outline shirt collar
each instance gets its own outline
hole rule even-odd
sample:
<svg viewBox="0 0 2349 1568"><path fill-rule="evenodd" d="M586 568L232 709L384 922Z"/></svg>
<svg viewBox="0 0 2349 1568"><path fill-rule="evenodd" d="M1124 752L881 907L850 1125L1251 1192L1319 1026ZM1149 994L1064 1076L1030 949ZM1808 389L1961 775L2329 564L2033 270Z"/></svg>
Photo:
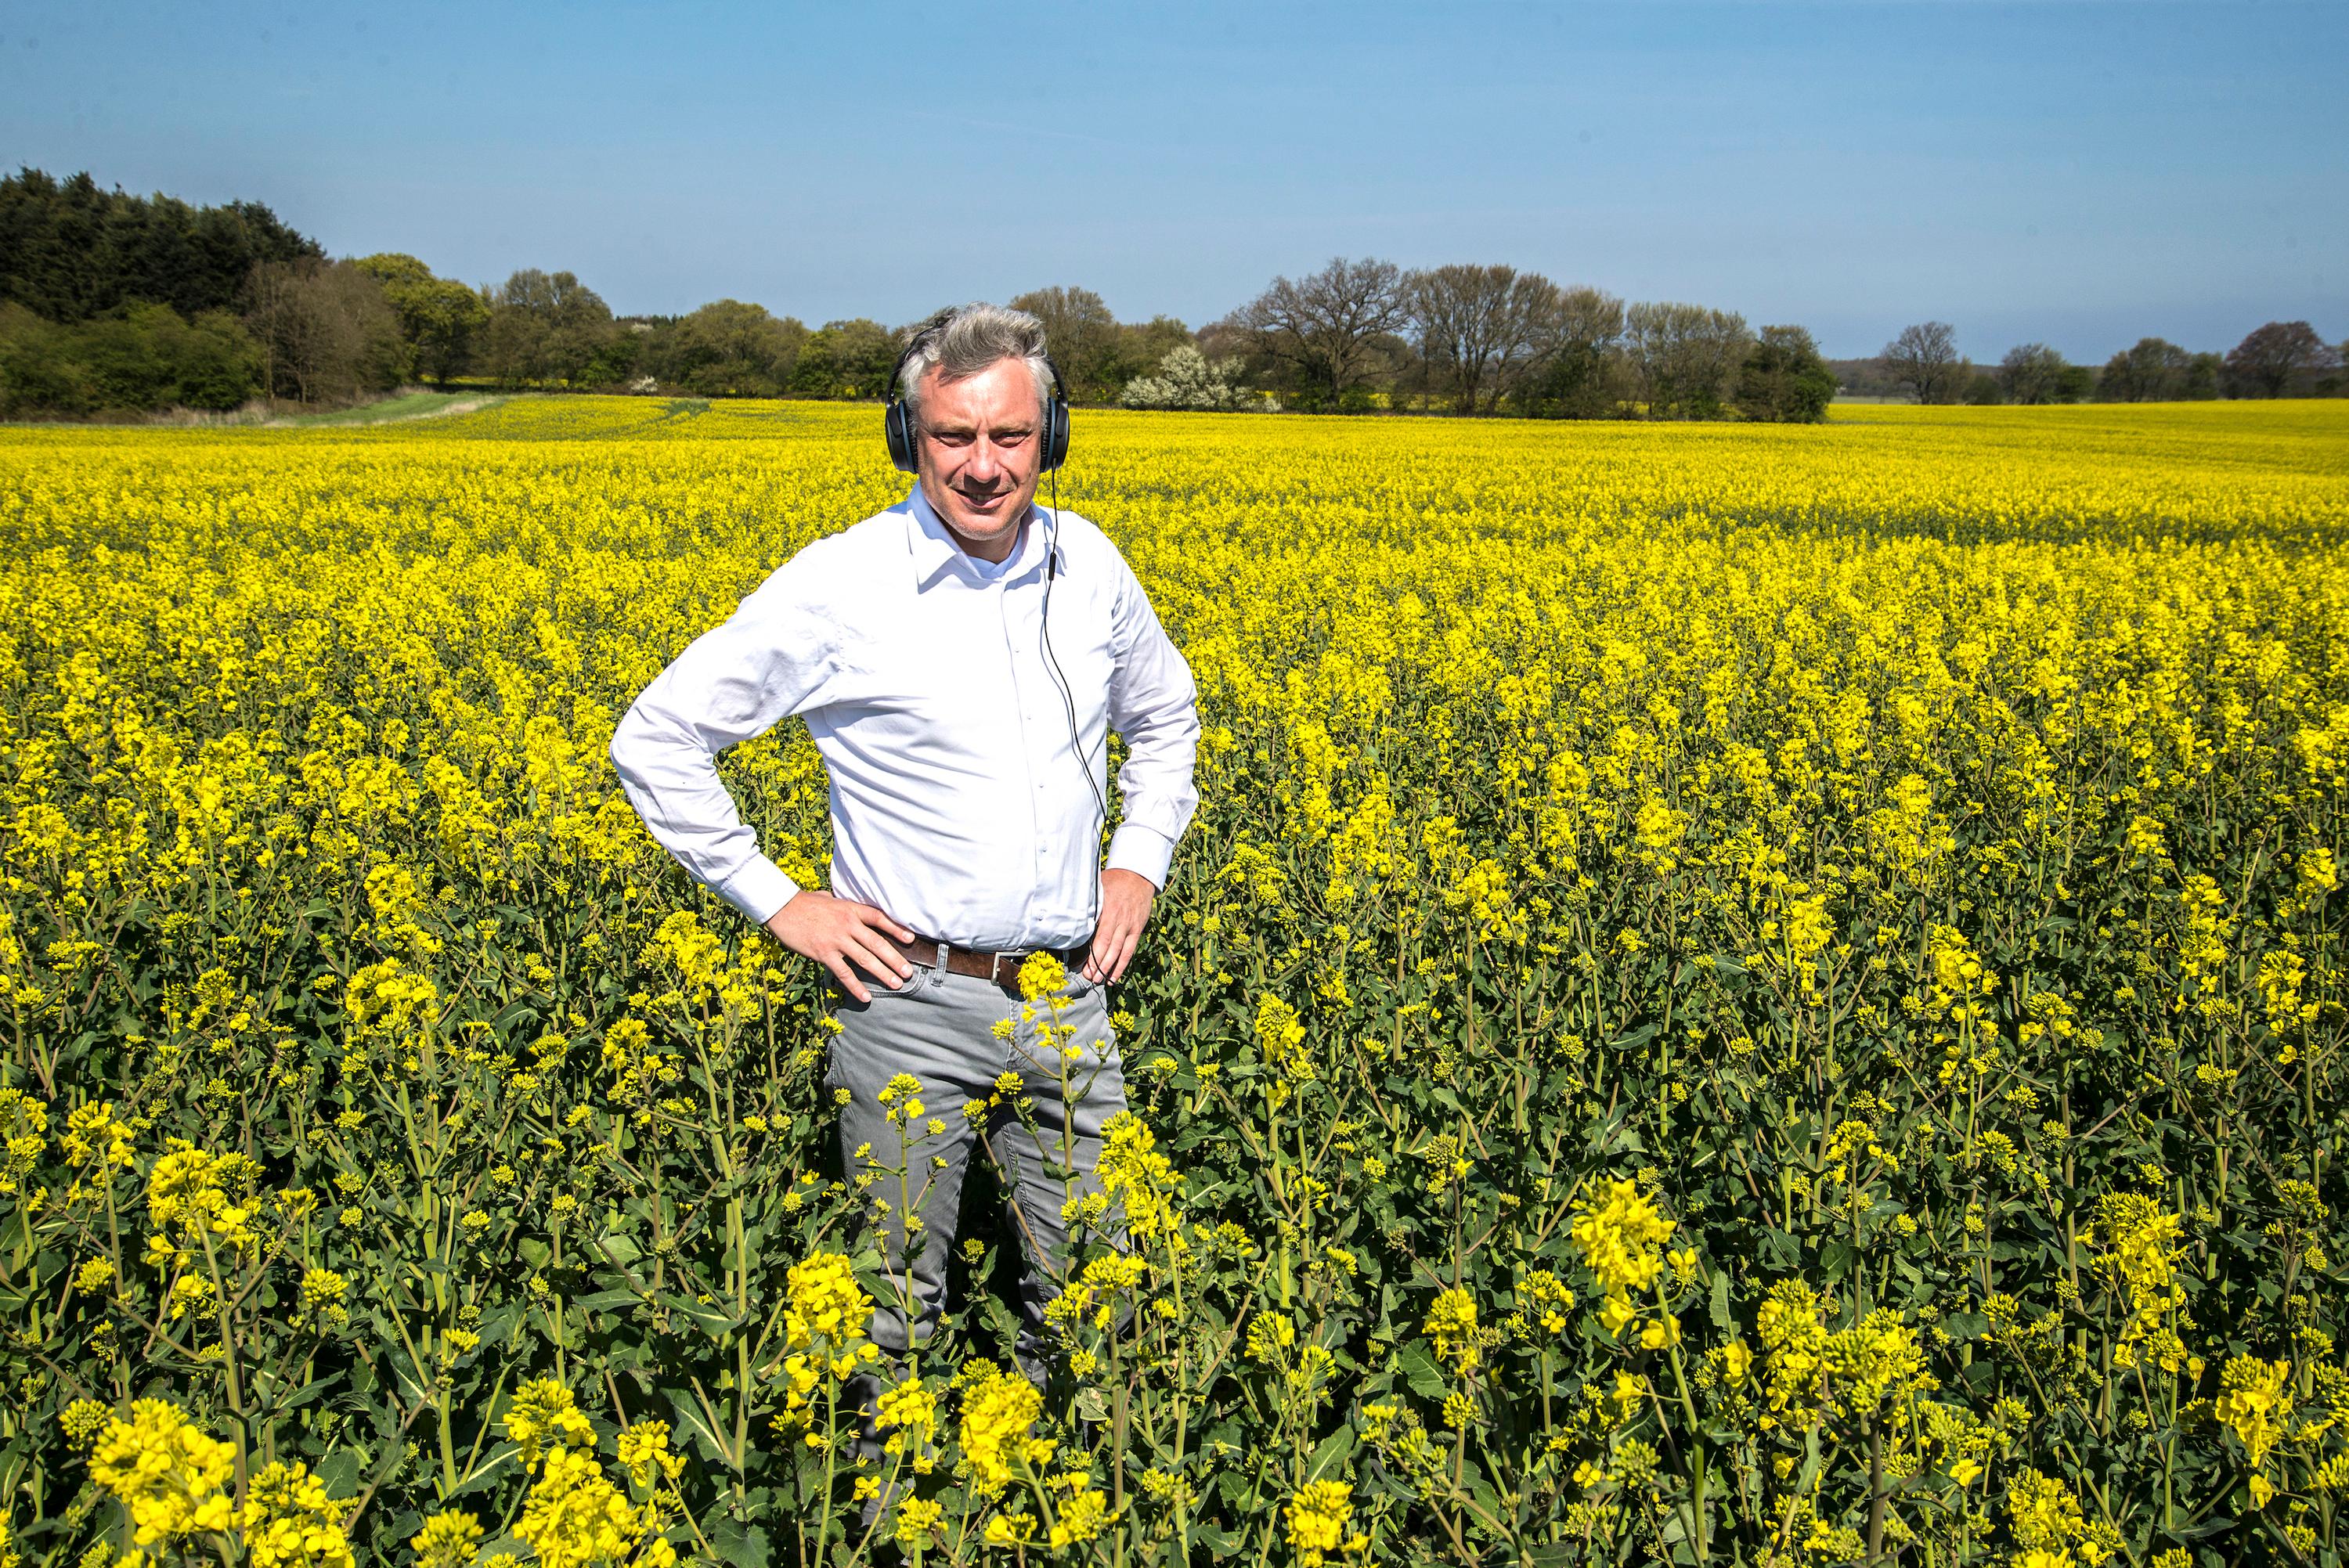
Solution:
<svg viewBox="0 0 2349 1568"><path fill-rule="evenodd" d="M906 505L908 549L917 588L929 586L943 571L953 570L973 582L983 580L977 562L962 549L916 483ZM1009 582L1025 574L1042 563L1046 534L1041 509L1030 505L1013 554L999 580Z"/></svg>

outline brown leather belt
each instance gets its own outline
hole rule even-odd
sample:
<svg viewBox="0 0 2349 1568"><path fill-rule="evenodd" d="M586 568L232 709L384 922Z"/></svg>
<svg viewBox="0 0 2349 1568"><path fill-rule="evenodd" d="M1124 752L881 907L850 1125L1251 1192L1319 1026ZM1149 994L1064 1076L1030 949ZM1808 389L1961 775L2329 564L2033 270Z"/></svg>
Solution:
<svg viewBox="0 0 2349 1568"><path fill-rule="evenodd" d="M1073 975L1089 956L1090 944L1065 950L1039 949L994 952L968 949L933 941L897 942L893 936L887 940L909 964L926 968L938 967L942 952L946 972L987 980L1016 996L1019 992L1019 968L1035 952L1050 951Z"/></svg>

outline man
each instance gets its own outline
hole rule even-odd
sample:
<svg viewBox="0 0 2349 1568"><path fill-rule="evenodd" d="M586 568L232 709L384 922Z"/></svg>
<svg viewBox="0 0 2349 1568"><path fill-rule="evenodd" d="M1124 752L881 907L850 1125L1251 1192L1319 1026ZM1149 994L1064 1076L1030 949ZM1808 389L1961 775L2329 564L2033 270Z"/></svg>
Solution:
<svg viewBox="0 0 2349 1568"><path fill-rule="evenodd" d="M976 304L937 315L911 338L894 386L919 481L906 501L801 551L649 685L616 729L611 753L631 800L656 838L695 876L792 950L825 966L843 994L826 1083L842 1098L841 1138L850 1173L874 1172L895 1297L876 1309L872 1335L893 1356L924 1342L939 1318L965 1168L981 1139L1009 1165L1014 1227L1022 1239L1023 1358L1041 1349L1043 1307L1056 1294L1068 1199L1093 1191L1102 1125L1124 1107L1123 1081L1103 992L1126 972L1196 798L1191 779L1198 731L1192 676L1113 544L1085 518L1033 503L1063 405L1035 316ZM715 772L713 754L794 714L803 717L831 775L832 892L797 886L761 851ZM1036 952L1061 956L1070 974L1063 1012L1022 1006L1017 975ZM1108 728L1124 736L1123 818L1102 862ZM962 1112L972 1099L992 1102L975 1120Z"/></svg>

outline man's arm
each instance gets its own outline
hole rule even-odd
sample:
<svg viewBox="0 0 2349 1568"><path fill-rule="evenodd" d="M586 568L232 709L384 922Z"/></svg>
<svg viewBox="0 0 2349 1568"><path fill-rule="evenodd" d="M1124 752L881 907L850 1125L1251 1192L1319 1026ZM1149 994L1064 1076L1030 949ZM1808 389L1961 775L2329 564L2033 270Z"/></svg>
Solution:
<svg viewBox="0 0 2349 1568"><path fill-rule="evenodd" d="M1120 980L1130 964L1158 891L1164 883L1174 846L1198 803L1193 779L1198 733L1195 683L1187 665L1164 631L1140 585L1120 562L1124 579L1114 611L1108 711L1109 725L1125 738L1127 754L1117 779L1124 817L1112 837L1102 882L1102 914L1083 973L1095 982Z"/></svg>
<svg viewBox="0 0 2349 1568"><path fill-rule="evenodd" d="M902 979L908 969L880 931L912 936L875 908L801 888L763 852L717 773L714 758L723 748L763 733L783 718L820 704L832 663L827 617L802 600L794 561L777 572L723 624L695 641L642 692L615 731L610 752L626 795L653 835L692 875L792 949L823 964L858 1001L870 1000L852 965Z"/></svg>

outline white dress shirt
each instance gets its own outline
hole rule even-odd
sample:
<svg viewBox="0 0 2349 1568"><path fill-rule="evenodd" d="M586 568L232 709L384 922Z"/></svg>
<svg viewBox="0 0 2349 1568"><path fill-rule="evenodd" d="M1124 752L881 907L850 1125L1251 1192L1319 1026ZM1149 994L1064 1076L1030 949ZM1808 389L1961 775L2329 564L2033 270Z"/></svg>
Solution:
<svg viewBox="0 0 2349 1568"><path fill-rule="evenodd" d="M802 715L830 774L833 892L875 905L922 937L983 950L1074 947L1090 938L1098 911L1100 811L1094 789L1106 789L1106 732L1114 727L1128 744L1118 779L1124 811L1106 861L1164 886L1174 847L1197 804L1192 774L1198 734L1192 675L1113 543L1081 515L1033 507L1010 557L997 566L964 552L916 487L908 501L803 548L740 603L730 620L694 641L637 698L615 732L610 752L629 799L657 840L695 876L754 922L765 923L799 888L760 848L716 772L715 753ZM1041 644L1049 540L1060 556L1050 600L1050 646L1068 686L1066 699Z"/></svg>

